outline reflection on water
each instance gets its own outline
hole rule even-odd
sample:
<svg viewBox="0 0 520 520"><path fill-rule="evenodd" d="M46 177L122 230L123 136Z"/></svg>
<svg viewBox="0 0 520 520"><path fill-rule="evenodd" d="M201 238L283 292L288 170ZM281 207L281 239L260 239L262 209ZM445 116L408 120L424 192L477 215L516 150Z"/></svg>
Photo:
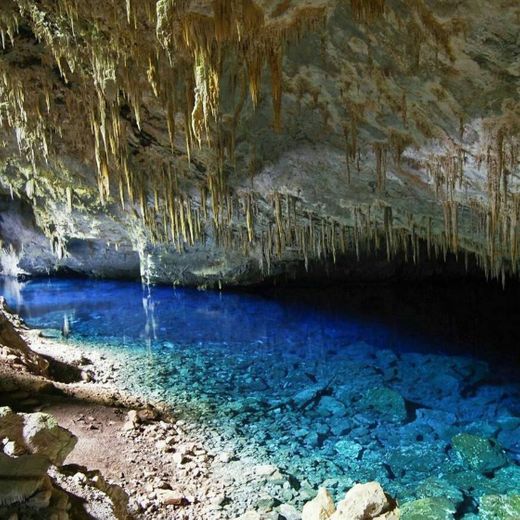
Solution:
<svg viewBox="0 0 520 520"><path fill-rule="evenodd" d="M458 508L474 514L480 495L511 493L520 487L520 391L511 360L518 360L519 333L515 325L515 299L505 293L495 301L473 289L449 290L445 301L421 288L360 288L344 294L301 292L280 297L142 286L131 283L79 280L32 281L17 288L4 284L2 291L10 303L14 302L30 326L61 329L65 314L70 323L71 338L124 359L126 382L136 391L169 401L178 409L211 423L234 438L242 450L261 450L275 463L315 486L330 478L329 486L338 494L357 480L378 480L402 501L435 494L449 497Z"/></svg>
<svg viewBox="0 0 520 520"><path fill-rule="evenodd" d="M23 297L22 293L26 283L21 281L16 277L6 276L8 277L1 277L1 281L2 293L9 303L12 309L19 313L23 302Z"/></svg>

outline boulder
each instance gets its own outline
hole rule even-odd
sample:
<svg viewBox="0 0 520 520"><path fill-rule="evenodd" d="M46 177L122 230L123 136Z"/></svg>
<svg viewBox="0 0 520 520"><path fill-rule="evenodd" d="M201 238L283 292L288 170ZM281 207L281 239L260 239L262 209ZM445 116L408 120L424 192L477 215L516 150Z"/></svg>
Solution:
<svg viewBox="0 0 520 520"><path fill-rule="evenodd" d="M346 494L344 499L338 503L336 512L332 515L331 520L367 520L376 518L394 509L387 498L380 484L376 482L370 482L363 484L357 484L350 489Z"/></svg>
<svg viewBox="0 0 520 520"><path fill-rule="evenodd" d="M274 474L278 469L276 466L268 464L263 464L265 465L259 465L255 467L255 473L257 476L264 477L269 477Z"/></svg>
<svg viewBox="0 0 520 520"><path fill-rule="evenodd" d="M333 397L325 395L326 396L321 397L319 404L317 407L317 412L321 415L326 417L329 416L344 416L347 410L344 404Z"/></svg>
<svg viewBox="0 0 520 520"><path fill-rule="evenodd" d="M507 462L507 458L501 446L494 440L466 433L462 433L452 437L452 445L458 456L463 462L473 469L482 473L492 471L501 467Z"/></svg>
<svg viewBox="0 0 520 520"><path fill-rule="evenodd" d="M485 495L480 498L479 515L481 520L516 520L520 519L520 494L513 495Z"/></svg>
<svg viewBox="0 0 520 520"><path fill-rule="evenodd" d="M278 509L279 513L283 518L285 520L302 520L302 516L300 512L292 505L288 504L281 504Z"/></svg>
<svg viewBox="0 0 520 520"><path fill-rule="evenodd" d="M256 511L252 510L248 511L238 518L237 520L262 520L261 514Z"/></svg>
<svg viewBox="0 0 520 520"><path fill-rule="evenodd" d="M32 351L17 329L20 325L7 307L4 296L0 296L0 346L5 346L0 352L0 359L2 358L6 361L15 361L18 366L32 374L46 376L48 372L49 364L47 360L42 356Z"/></svg>
<svg viewBox="0 0 520 520"><path fill-rule="evenodd" d="M397 392L385 387L378 387L367 390L360 402L360 405L363 411L369 412L376 416L378 419L391 421L400 422L406 419L407 415L404 398Z"/></svg>
<svg viewBox="0 0 520 520"><path fill-rule="evenodd" d="M338 453L340 455L352 460L356 460L361 452L363 448L360 444L354 441L347 439L342 439L335 443L334 448Z"/></svg>
<svg viewBox="0 0 520 520"><path fill-rule="evenodd" d="M61 465L77 443L77 438L67 430L59 426L56 420L51 416L45 413L17 414L7 407L1 407L0 412L0 438L6 438L9 442L9 454L37 454L46 457L52 464Z"/></svg>
<svg viewBox="0 0 520 520"><path fill-rule="evenodd" d="M24 422L22 435L25 444L30 453L44 455L50 460L52 464L59 466L63 464L66 458L73 449L77 442L77 438L67 430L59 426L55 418L45 413L33 413L31 414L22 414Z"/></svg>
<svg viewBox="0 0 520 520"><path fill-rule="evenodd" d="M326 393L327 387L320 385L313 385L302 390L293 396L292 401L293 405L297 408L302 409L315 402L322 396Z"/></svg>
<svg viewBox="0 0 520 520"><path fill-rule="evenodd" d="M450 500L442 497L429 497L405 503L401 508L401 520L453 520L456 508Z"/></svg>
<svg viewBox="0 0 520 520"><path fill-rule="evenodd" d="M7 505L23 501L34 495L37 491L43 487L46 477L47 471L50 465L48 458L42 455L23 455L19 457L13 457L0 453L0 506Z"/></svg>
<svg viewBox="0 0 520 520"><path fill-rule="evenodd" d="M0 438L4 439L3 450L0 454L0 479L3 483L0 487L0 505L6 505L21 502L31 497L32 502L31 507L36 508L47 507L52 494L52 487L46 473L51 465L61 465L76 443L76 437L66 430L60 427L54 418L47 414L40 413L28 414L17 414L7 407L1 407L0 412Z"/></svg>
<svg viewBox="0 0 520 520"><path fill-rule="evenodd" d="M173 490L163 489L159 489L156 491L157 497L162 504L166 505L181 506L187 505L190 503L185 496Z"/></svg>
<svg viewBox="0 0 520 520"><path fill-rule="evenodd" d="M335 511L334 501L326 488L320 488L315 498L305 504L302 513L302 520L329 520Z"/></svg>

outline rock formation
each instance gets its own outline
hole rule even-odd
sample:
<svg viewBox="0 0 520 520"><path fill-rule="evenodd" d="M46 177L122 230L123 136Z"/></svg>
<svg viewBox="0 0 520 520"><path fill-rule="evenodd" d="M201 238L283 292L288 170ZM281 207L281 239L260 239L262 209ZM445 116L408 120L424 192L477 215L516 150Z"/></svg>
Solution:
<svg viewBox="0 0 520 520"><path fill-rule="evenodd" d="M47 473L51 465L61 465L76 443L76 438L58 425L54 419L46 414L16 414L9 407L0 408L0 435L3 440L3 451L0 455L0 479L2 483L0 491L0 513L7 514L15 513L21 508L31 510L42 510L52 508L59 518L69 518L66 514L68 502L66 495L54 487Z"/></svg>
<svg viewBox="0 0 520 520"><path fill-rule="evenodd" d="M316 497L305 505L302 514L302 520L399 520L400 513L396 503L385 494L379 483L375 482L371 482L364 484L357 484L350 489L346 494L343 500L338 503L336 509L332 498L325 488L320 488Z"/></svg>
<svg viewBox="0 0 520 520"><path fill-rule="evenodd" d="M126 507L127 497L120 487L108 484L98 472L77 468L72 472L68 469L62 468L66 458L75 446L77 438L67 430L59 426L52 416L42 413L16 413L7 407L1 407L0 412L0 438L2 438L2 450L0 454L0 518L47 519L65 520L79 517L76 494L83 498L95 496L95 501L108 503L113 514L112 518L124 519L128 516ZM81 481L82 492L72 494L76 481Z"/></svg>
<svg viewBox="0 0 520 520"><path fill-rule="evenodd" d="M518 1L502 0L492 6L482 0L430 2L426 0L145 0L141 1L5 0L0 8L0 161L2 270L42 273L60 268L97 276L142 276L153 281L207 285L250 283L286 272L325 271L369 255L400 262L456 256L482 268L489 275L503 278L518 271L520 229L519 104L518 28L520 15Z"/></svg>
<svg viewBox="0 0 520 520"><path fill-rule="evenodd" d="M20 322L16 323L17 317L8 312L4 298L0 296L0 361L16 370L23 371L36 375L47 375L49 366L49 362L41 356L31 350L16 329L16 326L21 326Z"/></svg>

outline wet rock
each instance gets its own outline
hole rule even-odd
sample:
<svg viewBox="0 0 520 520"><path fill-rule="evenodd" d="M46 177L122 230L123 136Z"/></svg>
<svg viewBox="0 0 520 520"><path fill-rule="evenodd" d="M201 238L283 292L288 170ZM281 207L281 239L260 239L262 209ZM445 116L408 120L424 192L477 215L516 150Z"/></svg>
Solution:
<svg viewBox="0 0 520 520"><path fill-rule="evenodd" d="M511 465L502 468L496 471L492 480L492 484L497 490L498 494L504 494L510 492L511 488L516 486L517 489L520 489L520 465Z"/></svg>
<svg viewBox="0 0 520 520"><path fill-rule="evenodd" d="M292 401L295 407L299 409L305 408L311 404L317 402L320 398L323 395L327 392L327 388L323 385L314 385L303 390L299 392L293 396Z"/></svg>
<svg viewBox="0 0 520 520"><path fill-rule="evenodd" d="M334 501L326 488L320 488L315 498L305 504L302 513L302 520L329 520L335 511Z"/></svg>
<svg viewBox="0 0 520 520"><path fill-rule="evenodd" d="M392 450L388 456L388 462L394 474L399 475L405 472L411 475L431 474L431 468L440 466L447 461L447 457L443 449L442 443L437 443L432 445L428 444L423 445L419 444L407 446L403 446Z"/></svg>
<svg viewBox="0 0 520 520"><path fill-rule="evenodd" d="M513 495L489 495L481 497L480 502L479 510L480 520L516 520L520 519L520 494Z"/></svg>
<svg viewBox="0 0 520 520"><path fill-rule="evenodd" d="M472 468L483 473L495 470L507 463L507 458L503 450L496 441L478 436L465 433L461 433L452 438L452 444L454 449L461 460Z"/></svg>
<svg viewBox="0 0 520 520"><path fill-rule="evenodd" d="M441 497L446 498L455 504L463 502L464 496L461 490L454 485L440 478L434 477L430 477L423 481L416 489L416 494L418 498L424 498Z"/></svg>
<svg viewBox="0 0 520 520"><path fill-rule="evenodd" d="M343 500L338 503L336 512L331 516L331 520L368 520L376 518L385 518L381 516L397 508L390 503L383 490L380 484L376 482L370 482L363 484L357 484L348 491Z"/></svg>
<svg viewBox="0 0 520 520"><path fill-rule="evenodd" d="M400 422L407 418L407 414L404 399L400 394L386 387L377 387L368 390L364 395L360 402L361 409L367 412L371 412L379 419Z"/></svg>
<svg viewBox="0 0 520 520"><path fill-rule="evenodd" d="M338 453L338 454L347 458L353 460L357 459L363 448L360 444L354 441L347 439L342 439L335 443L334 448Z"/></svg>
<svg viewBox="0 0 520 520"><path fill-rule="evenodd" d="M453 503L448 499L441 497L434 497L430 498L426 498L413 501L403 504L401 508L401 520L453 520L456 509Z"/></svg>
<svg viewBox="0 0 520 520"><path fill-rule="evenodd" d="M325 395L321 398L318 406L317 407L317 411L320 415L327 416L344 416L346 413L346 408L344 404L336 399L330 396Z"/></svg>

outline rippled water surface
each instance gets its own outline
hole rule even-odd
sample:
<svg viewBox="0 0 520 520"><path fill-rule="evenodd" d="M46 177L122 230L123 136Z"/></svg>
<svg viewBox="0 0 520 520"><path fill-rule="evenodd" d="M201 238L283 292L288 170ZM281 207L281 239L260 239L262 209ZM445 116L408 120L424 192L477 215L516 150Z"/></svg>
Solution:
<svg viewBox="0 0 520 520"><path fill-rule="evenodd" d="M446 497L460 518L474 518L481 496L512 494L520 490L520 392L518 365L520 344L518 294L513 288L501 296L495 289L406 287L370 287L324 292L304 290L259 295L210 292L162 287L145 288L133 283L75 280L43 280L0 286L12 307L18 310L30 325L45 329L61 329L66 315L73 340L125 359L127 384L136 391L169 401L189 417L208 422L235 439L245 449L255 449L269 460L314 486L325 482L337 495L357 481L378 479L389 492L405 501L425 497Z"/></svg>

